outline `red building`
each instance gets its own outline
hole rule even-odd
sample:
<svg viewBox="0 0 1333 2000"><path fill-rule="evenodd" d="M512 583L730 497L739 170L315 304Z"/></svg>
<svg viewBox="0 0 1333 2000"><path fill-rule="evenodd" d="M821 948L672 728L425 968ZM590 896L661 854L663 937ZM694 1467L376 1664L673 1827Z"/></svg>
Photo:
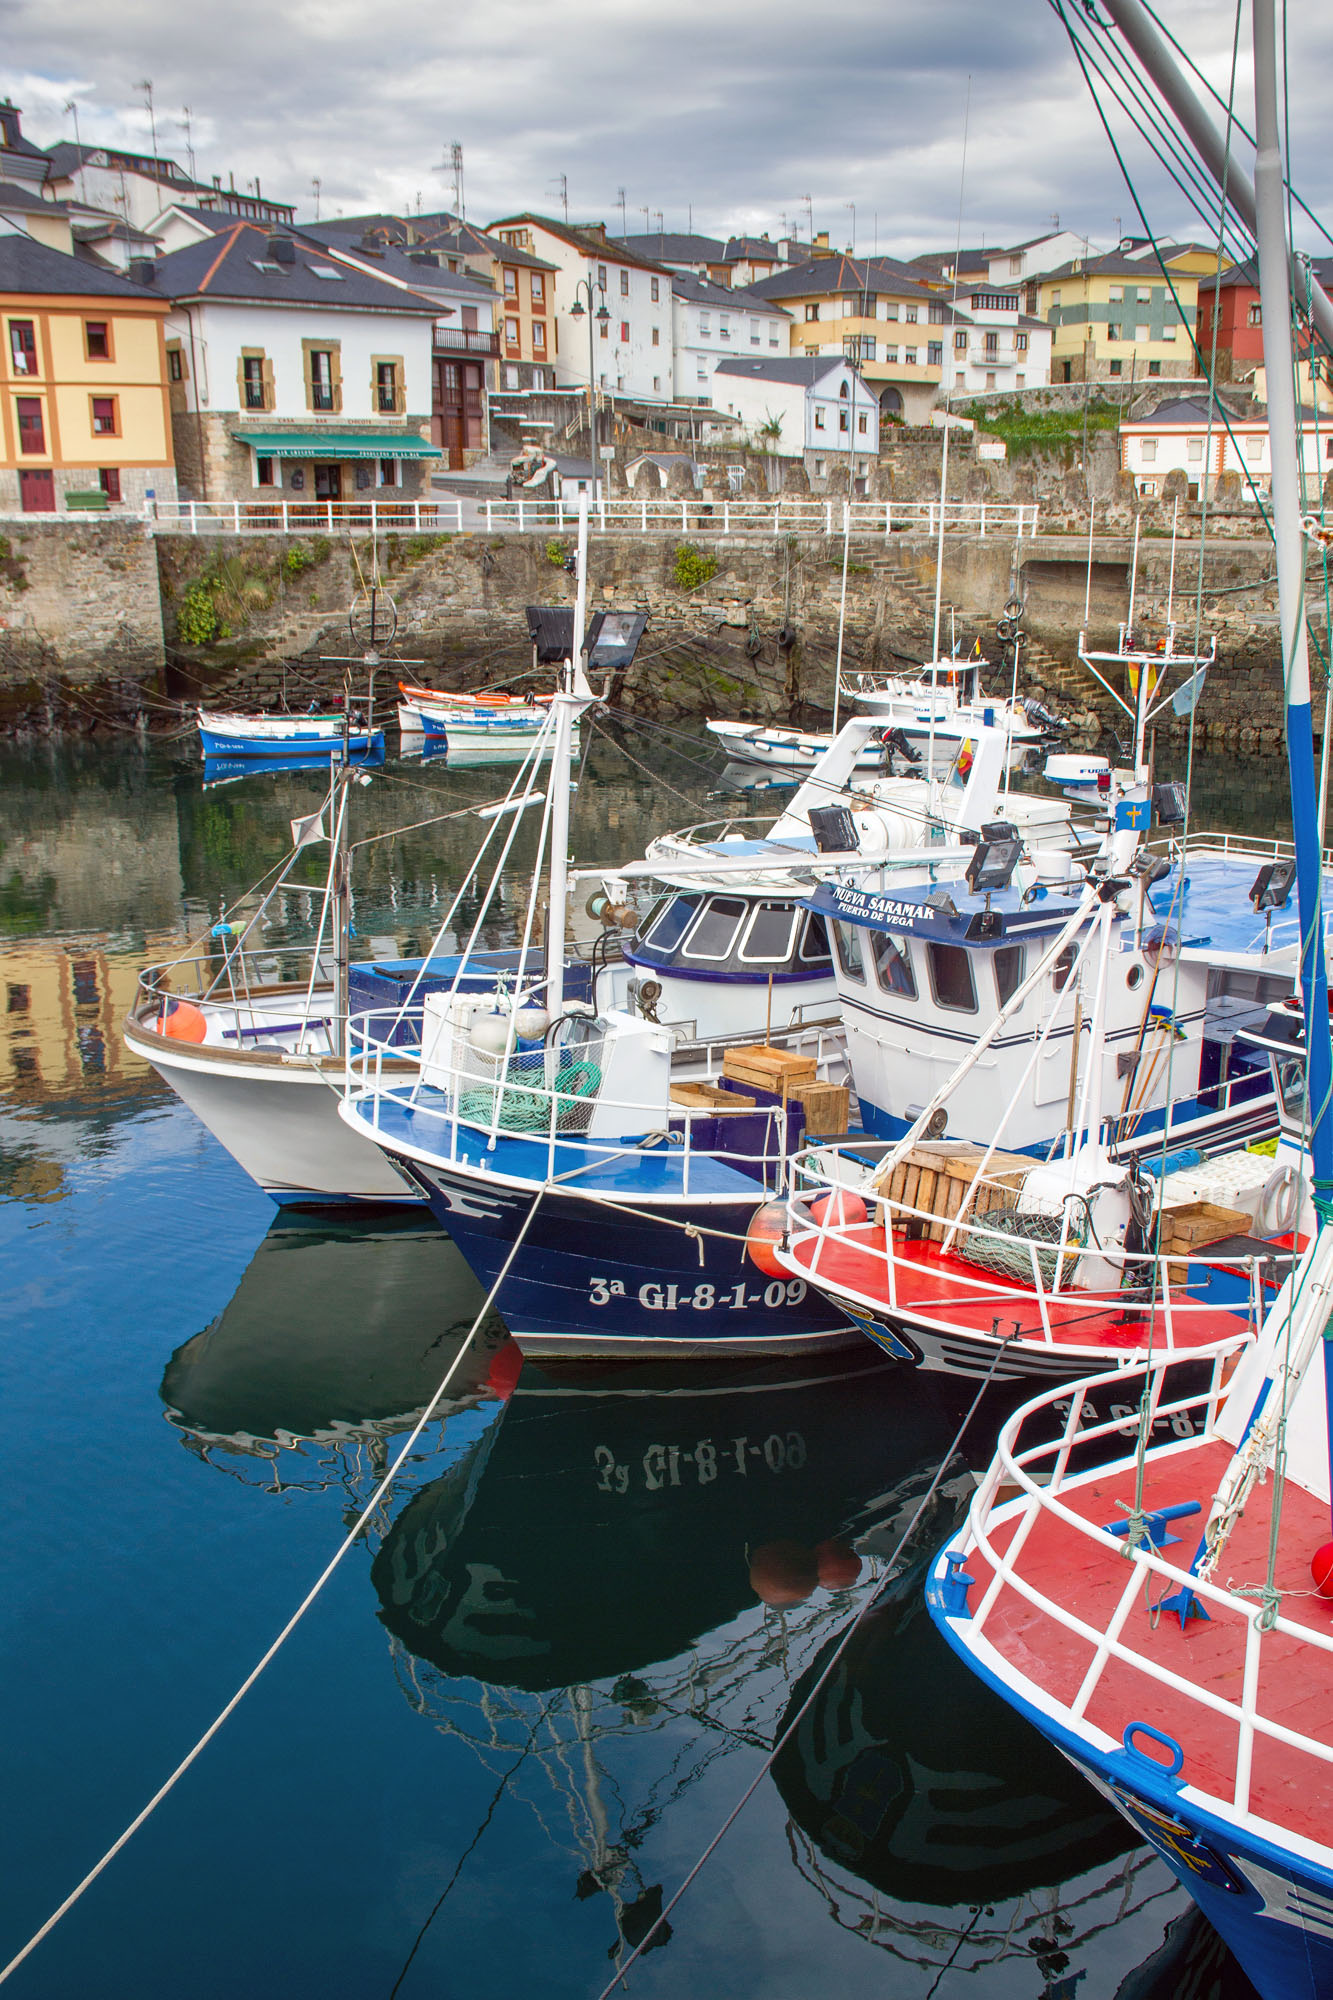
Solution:
<svg viewBox="0 0 1333 2000"><path fill-rule="evenodd" d="M1241 381L1252 376L1254 369L1263 366L1262 324L1257 278L1247 265L1237 265L1217 278L1206 277L1199 280L1196 337L1205 370L1211 368L1217 381ZM1214 317L1216 321L1216 359L1213 365Z"/></svg>

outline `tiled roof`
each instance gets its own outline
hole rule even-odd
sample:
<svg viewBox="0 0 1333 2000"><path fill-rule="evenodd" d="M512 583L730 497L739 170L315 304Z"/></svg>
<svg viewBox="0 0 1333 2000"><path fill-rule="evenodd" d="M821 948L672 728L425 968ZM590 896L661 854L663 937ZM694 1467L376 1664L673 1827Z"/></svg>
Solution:
<svg viewBox="0 0 1333 2000"><path fill-rule="evenodd" d="M343 262L330 265L340 273L336 280L318 276L313 266L331 264L328 256L302 237L236 220L214 238L184 247L157 262L154 287L165 296L178 299L200 297L274 303L293 302L334 308L429 314L438 310L432 302L405 292ZM277 234L295 245L292 263L273 261L268 254L270 239ZM457 282L452 274L432 274Z"/></svg>
<svg viewBox="0 0 1333 2000"><path fill-rule="evenodd" d="M145 288L98 264L51 248L23 234L0 234L0 294L85 295L145 299Z"/></svg>
<svg viewBox="0 0 1333 2000"><path fill-rule="evenodd" d="M626 241L607 236L601 227L578 227L530 211L497 219L487 226L487 235L495 236L500 229L526 225L544 230L565 242L588 258L623 263L653 271L662 271L662 266L651 258L631 248Z"/></svg>
<svg viewBox="0 0 1333 2000"><path fill-rule="evenodd" d="M651 233L621 235L612 240L634 251L636 255L658 261L720 264L725 261L727 247L721 240L698 234L650 232Z"/></svg>
<svg viewBox="0 0 1333 2000"><path fill-rule="evenodd" d="M836 255L812 258L800 264L784 268L754 282L750 289L762 296L779 300L840 294L852 297L859 292L930 296L939 294L924 271L887 258L865 260Z"/></svg>
<svg viewBox="0 0 1333 2000"><path fill-rule="evenodd" d="M791 356L762 359L732 358L719 362L715 371L716 375L747 377L773 382L807 386L821 380L826 375L846 365L842 356Z"/></svg>
<svg viewBox="0 0 1333 2000"><path fill-rule="evenodd" d="M671 274L671 286L673 294L697 303L716 306L721 309L761 309L768 314L790 319L790 314L773 300L763 296L753 287L731 287L703 278L692 272Z"/></svg>
<svg viewBox="0 0 1333 2000"><path fill-rule="evenodd" d="M0 178L0 207L12 212L31 210L64 217L70 211L62 204L44 199L30 188Z"/></svg>

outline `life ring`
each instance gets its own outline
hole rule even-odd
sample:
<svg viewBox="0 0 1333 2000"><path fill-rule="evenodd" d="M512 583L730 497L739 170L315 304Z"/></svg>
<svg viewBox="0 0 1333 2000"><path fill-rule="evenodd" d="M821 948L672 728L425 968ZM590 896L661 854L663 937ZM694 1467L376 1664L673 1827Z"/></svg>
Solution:
<svg viewBox="0 0 1333 2000"><path fill-rule="evenodd" d="M1016 634L1017 626L1012 618L1006 616L997 621L996 632L997 639L1003 644L1011 643Z"/></svg>
<svg viewBox="0 0 1333 2000"><path fill-rule="evenodd" d="M1015 622L1022 616L1025 606L1022 600L1013 595L1006 603L1004 607L1004 617Z"/></svg>
<svg viewBox="0 0 1333 2000"><path fill-rule="evenodd" d="M1256 1213L1256 1227L1259 1234L1266 1237L1285 1235L1294 1227L1299 1209L1299 1190L1296 1169L1289 1163L1278 1168L1266 1183Z"/></svg>
<svg viewBox="0 0 1333 2000"><path fill-rule="evenodd" d="M796 628L785 623L779 629L776 635L776 642L780 649L788 650L795 645L798 635Z"/></svg>

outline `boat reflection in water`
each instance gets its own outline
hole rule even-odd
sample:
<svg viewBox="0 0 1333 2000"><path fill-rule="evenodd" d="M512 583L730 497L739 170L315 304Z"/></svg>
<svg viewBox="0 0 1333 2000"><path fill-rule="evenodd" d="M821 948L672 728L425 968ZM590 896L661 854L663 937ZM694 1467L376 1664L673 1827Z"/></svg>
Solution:
<svg viewBox="0 0 1333 2000"><path fill-rule="evenodd" d="M353 1518L390 1462L389 1440L410 1428L454 1360L485 1296L451 1242L435 1225L410 1214L377 1216L374 1224L331 1221L322 1215L276 1221L259 1245L234 1296L215 1321L172 1354L160 1386L167 1417L190 1450L233 1475L275 1491L344 1486ZM521 1358L498 1317L489 1314L404 1473L403 1482L439 1471L443 1424L471 1411L469 1458L517 1376Z"/></svg>
<svg viewBox="0 0 1333 2000"><path fill-rule="evenodd" d="M1049 1994L1165 1996L1188 1992L1248 1994L1248 1985L1161 1862L1041 1736L1024 1727L941 1646L924 1608L919 1560L890 1581L856 1629L774 1765L774 1780L792 1816L792 1855L799 1870L820 1892L834 1921L890 1956L894 1996L939 1993L979 1977L987 1995L1006 1994ZM797 1685L778 1730L785 1730L830 1659L837 1639L830 1638Z"/></svg>

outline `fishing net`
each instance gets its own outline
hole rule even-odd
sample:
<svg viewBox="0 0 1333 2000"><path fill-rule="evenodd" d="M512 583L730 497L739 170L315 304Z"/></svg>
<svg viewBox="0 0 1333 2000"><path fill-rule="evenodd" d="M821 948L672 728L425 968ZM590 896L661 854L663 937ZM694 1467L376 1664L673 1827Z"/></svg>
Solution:
<svg viewBox="0 0 1333 2000"><path fill-rule="evenodd" d="M528 1088L507 1079L530 1077L532 1084L543 1084L543 1066L540 1051L511 1058L504 1084L485 1082L460 1090L457 1115L465 1122L518 1134L542 1133L550 1130L553 1098L557 1132L586 1131L602 1081L601 1066L586 1055L562 1061L549 1092L544 1087Z"/></svg>
<svg viewBox="0 0 1333 2000"><path fill-rule="evenodd" d="M967 1261L997 1276L1031 1284L1033 1276L1033 1245L1036 1249L1035 1265L1043 1288L1054 1285L1063 1229L1065 1246L1060 1282L1066 1286L1072 1279L1078 1262L1078 1252L1087 1244L1088 1230L1086 1210L1071 1216L1066 1230L1061 1214L1021 1213L1014 1210L994 1209L985 1216L985 1234L978 1227L963 1231L956 1252Z"/></svg>

